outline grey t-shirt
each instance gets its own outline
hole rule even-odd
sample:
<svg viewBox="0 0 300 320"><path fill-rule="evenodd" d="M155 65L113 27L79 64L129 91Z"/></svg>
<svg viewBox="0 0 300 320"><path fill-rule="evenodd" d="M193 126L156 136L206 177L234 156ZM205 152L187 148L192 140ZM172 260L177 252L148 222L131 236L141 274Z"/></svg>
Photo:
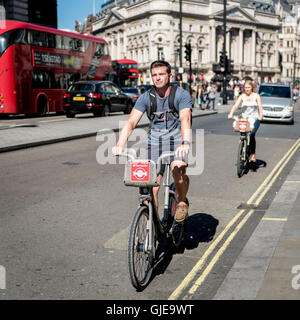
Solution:
<svg viewBox="0 0 300 320"><path fill-rule="evenodd" d="M157 103L157 109L154 114L154 118L150 127L151 132L158 131L164 133L170 132L176 129L180 129L181 127L180 119L175 115L171 111L169 108L168 97L160 98L156 93ZM174 100L174 105L177 110L179 114L182 109L188 108L192 108L191 96L187 91L180 87L177 87ZM149 112L150 108L150 99L149 90L139 97L135 104L134 108L142 112Z"/></svg>
<svg viewBox="0 0 300 320"><path fill-rule="evenodd" d="M180 146L182 141L181 132L181 123L179 118L169 109L168 96L164 98L160 98L156 93L157 104L157 108L152 121L148 138L148 158L156 161L161 154L165 152L174 151ZM191 95L188 92L180 87L177 87L174 99L174 107L178 110L178 116L180 111L186 108L192 109ZM135 104L134 108L140 111L149 113L150 109L150 97L149 90L139 97ZM170 161L174 161L173 157Z"/></svg>

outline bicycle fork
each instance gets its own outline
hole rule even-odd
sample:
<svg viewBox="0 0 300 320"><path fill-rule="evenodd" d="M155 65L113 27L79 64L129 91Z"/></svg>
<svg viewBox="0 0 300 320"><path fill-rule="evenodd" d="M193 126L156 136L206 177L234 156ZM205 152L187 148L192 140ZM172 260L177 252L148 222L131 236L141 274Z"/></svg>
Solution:
<svg viewBox="0 0 300 320"><path fill-rule="evenodd" d="M149 188L140 188L140 192L139 197L140 205L147 205L148 209L149 215L146 226L146 235L144 244L138 244L138 249L139 251L143 251L146 253L150 252L152 249L152 241L149 239L153 239L153 223L152 225L153 217L153 207L152 203L153 199L153 196L150 191Z"/></svg>

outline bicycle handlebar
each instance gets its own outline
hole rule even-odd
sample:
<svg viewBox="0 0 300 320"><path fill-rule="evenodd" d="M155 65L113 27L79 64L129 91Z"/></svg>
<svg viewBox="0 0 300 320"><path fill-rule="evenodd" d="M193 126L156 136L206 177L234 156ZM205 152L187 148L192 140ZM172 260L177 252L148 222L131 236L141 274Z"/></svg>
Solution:
<svg viewBox="0 0 300 320"><path fill-rule="evenodd" d="M133 161L137 159L136 152L137 151L131 148L129 149L124 149L122 153L114 156L122 156L130 158ZM157 172L160 172L162 165L163 160L173 156L175 155L175 152L173 151L171 152L165 152L160 156L159 157L157 161L158 167Z"/></svg>

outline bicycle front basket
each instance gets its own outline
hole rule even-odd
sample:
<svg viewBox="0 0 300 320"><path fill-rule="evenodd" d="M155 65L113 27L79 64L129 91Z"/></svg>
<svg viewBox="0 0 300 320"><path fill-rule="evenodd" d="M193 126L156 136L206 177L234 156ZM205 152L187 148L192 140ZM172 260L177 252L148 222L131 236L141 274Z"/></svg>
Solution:
<svg viewBox="0 0 300 320"><path fill-rule="evenodd" d="M156 165L154 161L150 160L135 160L133 161L131 160L126 163L125 167L124 178L124 183L126 186L145 187L157 186L157 180Z"/></svg>
<svg viewBox="0 0 300 320"><path fill-rule="evenodd" d="M235 121L235 123L233 125L234 131L239 132L249 132L251 131L250 126L250 122L247 120L237 120L239 121Z"/></svg>

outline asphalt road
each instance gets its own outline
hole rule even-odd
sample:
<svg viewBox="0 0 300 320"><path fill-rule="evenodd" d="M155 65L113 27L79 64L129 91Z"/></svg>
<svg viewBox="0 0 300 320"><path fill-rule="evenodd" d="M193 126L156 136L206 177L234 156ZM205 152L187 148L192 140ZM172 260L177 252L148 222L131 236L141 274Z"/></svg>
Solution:
<svg viewBox="0 0 300 320"><path fill-rule="evenodd" d="M189 194L190 208L184 252L167 255L156 270L153 280L143 292L135 292L130 283L127 267L127 246L128 232L132 217L137 205L137 189L123 186L123 165L99 165L96 160L96 152L100 145L94 137L1 154L0 161L1 186L0 209L1 218L0 233L1 265L5 267L7 275L7 289L0 291L0 299L109 299L113 300L128 299L167 299L176 291L177 299L183 299L188 288L178 289L181 283L207 251L213 240L217 238L240 209L254 193L278 162L300 136L300 114L297 110L295 125L262 124L257 135L257 156L260 166L256 171L250 171L240 179L236 176L235 160L239 137L232 130L231 123L224 114L194 119L193 128L204 129L204 170L201 175L192 175ZM294 162L293 158L264 199L261 207L241 230L232 245L218 261L204 282L190 299L212 299L238 254L245 244L291 168Z"/></svg>

